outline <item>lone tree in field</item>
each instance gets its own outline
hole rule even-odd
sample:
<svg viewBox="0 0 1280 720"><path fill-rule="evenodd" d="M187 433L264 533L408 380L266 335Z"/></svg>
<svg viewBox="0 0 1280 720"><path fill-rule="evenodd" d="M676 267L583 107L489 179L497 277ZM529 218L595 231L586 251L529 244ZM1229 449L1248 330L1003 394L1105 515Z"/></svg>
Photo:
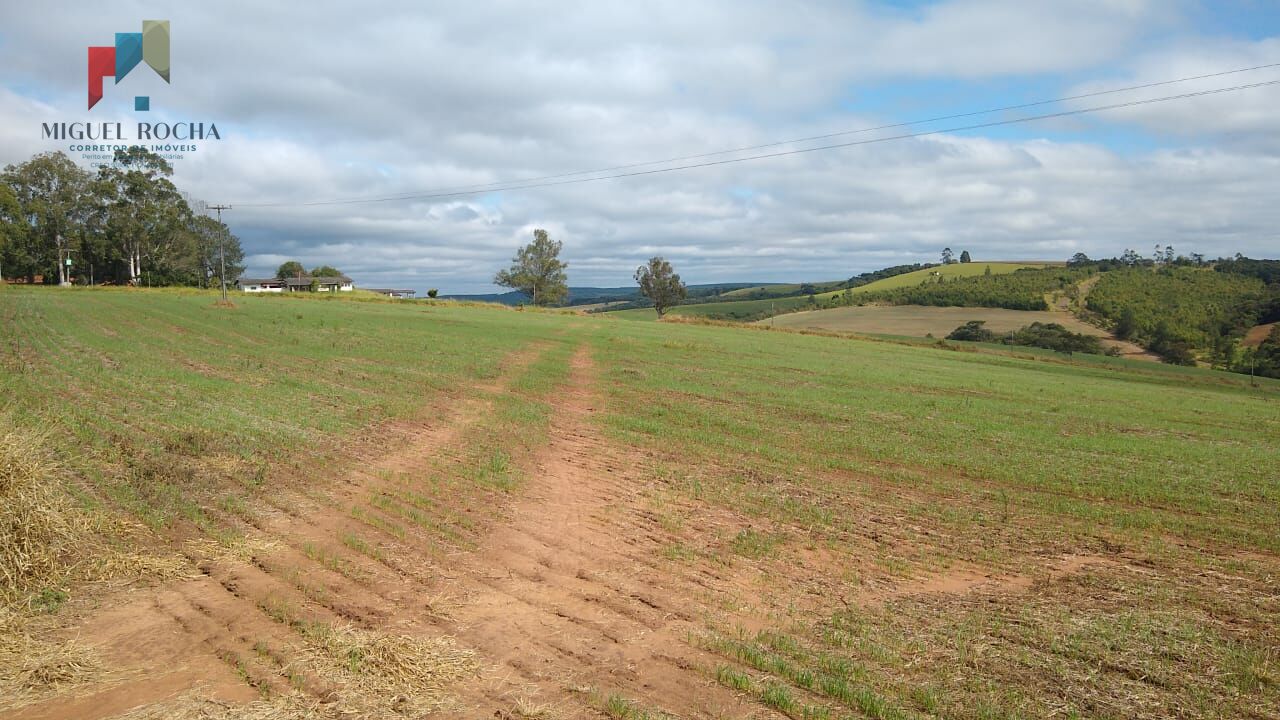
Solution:
<svg viewBox="0 0 1280 720"><path fill-rule="evenodd" d="M959 263L971 263L971 258L970 253L966 250L963 250L960 256Z"/></svg>
<svg viewBox="0 0 1280 720"><path fill-rule="evenodd" d="M299 277L305 274L305 270L302 264L295 260L289 260L278 267L276 274L277 279L283 280L289 278Z"/></svg>
<svg viewBox="0 0 1280 720"><path fill-rule="evenodd" d="M518 290L529 296L534 304L543 306L555 304L564 300L568 295L567 278L564 270L568 265L557 258L563 243L550 239L545 229L535 229L533 242L519 249L510 268L498 272L494 278L494 284Z"/></svg>
<svg viewBox="0 0 1280 720"><path fill-rule="evenodd" d="M941 259L942 264L947 265L954 263L955 261L953 252L951 248L947 247L942 250Z"/></svg>
<svg viewBox="0 0 1280 720"><path fill-rule="evenodd" d="M677 305L687 297L687 288L669 262L659 256L655 256L636 270L634 277L640 287L641 294L653 301L657 313L660 319L670 307Z"/></svg>

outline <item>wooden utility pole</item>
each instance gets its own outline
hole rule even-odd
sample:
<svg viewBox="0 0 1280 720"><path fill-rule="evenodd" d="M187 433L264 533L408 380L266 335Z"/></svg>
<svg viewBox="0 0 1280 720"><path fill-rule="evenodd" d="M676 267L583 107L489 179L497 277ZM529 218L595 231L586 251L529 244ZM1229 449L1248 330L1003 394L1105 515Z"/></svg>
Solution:
<svg viewBox="0 0 1280 720"><path fill-rule="evenodd" d="M225 247L224 234L226 230L226 226L222 224L221 215L221 211L232 209L230 205L223 205L222 204L209 206L209 209L216 210L218 217L218 221L222 231L219 235L220 271L221 299L223 303L227 303L227 291L225 273Z"/></svg>

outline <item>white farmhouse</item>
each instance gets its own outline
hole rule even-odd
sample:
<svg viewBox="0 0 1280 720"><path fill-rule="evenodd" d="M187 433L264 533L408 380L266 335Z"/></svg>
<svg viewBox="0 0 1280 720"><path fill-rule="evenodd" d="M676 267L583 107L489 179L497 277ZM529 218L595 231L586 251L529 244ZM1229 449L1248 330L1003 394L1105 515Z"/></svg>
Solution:
<svg viewBox="0 0 1280 720"><path fill-rule="evenodd" d="M298 277L281 279L273 278L261 279L242 278L236 281L241 290L245 292L301 292L305 291L328 292L348 292L354 289L353 281L347 276L312 277L306 274Z"/></svg>

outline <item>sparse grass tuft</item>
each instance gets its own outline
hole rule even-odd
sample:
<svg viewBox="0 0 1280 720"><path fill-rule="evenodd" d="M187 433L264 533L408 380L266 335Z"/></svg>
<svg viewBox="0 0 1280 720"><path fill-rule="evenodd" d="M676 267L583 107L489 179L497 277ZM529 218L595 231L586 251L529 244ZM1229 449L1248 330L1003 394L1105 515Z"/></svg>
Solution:
<svg viewBox="0 0 1280 720"><path fill-rule="evenodd" d="M769 682L764 686L760 696L761 702L768 706L789 714L795 712L797 708L797 703L789 688L785 685L774 682Z"/></svg>
<svg viewBox="0 0 1280 720"><path fill-rule="evenodd" d="M748 675L729 666L720 666L716 672L716 680L721 684L741 692L749 692L753 686Z"/></svg>
<svg viewBox="0 0 1280 720"><path fill-rule="evenodd" d="M672 716L664 712L646 709L616 692L599 701L600 708L608 716L617 720L675 720Z"/></svg>
<svg viewBox="0 0 1280 720"><path fill-rule="evenodd" d="M741 556L753 559L759 559L769 556L780 542L781 538L775 535L760 532L751 528L742 529L733 539L731 545L732 551Z"/></svg>
<svg viewBox="0 0 1280 720"><path fill-rule="evenodd" d="M379 561L385 561L385 555L380 549L370 543L362 537L352 532L345 531L339 534L339 538L342 544L354 551Z"/></svg>

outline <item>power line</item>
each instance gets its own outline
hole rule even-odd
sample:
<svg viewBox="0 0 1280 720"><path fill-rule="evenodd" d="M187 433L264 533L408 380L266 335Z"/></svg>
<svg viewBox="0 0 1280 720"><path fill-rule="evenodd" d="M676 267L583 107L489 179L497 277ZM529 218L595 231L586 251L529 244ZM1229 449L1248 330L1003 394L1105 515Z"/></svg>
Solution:
<svg viewBox="0 0 1280 720"><path fill-rule="evenodd" d="M533 178L524 180L463 187L459 190L429 191L378 197L304 202L240 203L239 207L301 207L376 203L456 197L495 192L556 186L649 175L781 157L892 141L1060 118L1238 91L1280 84L1280 79L1044 114L860 140L676 166L603 175L596 174L712 156L820 139L992 113L1169 84L1269 67L1278 67L1279 63L1250 68L1105 91L990 110L959 114L812 137L657 161ZM594 175L582 179L579 175Z"/></svg>
<svg viewBox="0 0 1280 720"><path fill-rule="evenodd" d="M518 180L432 188L394 195L410 200L418 194L489 188L514 183L526 183L636 168L711 157L718 155L762 149L803 142L822 140L849 135L864 133L1022 109L1169 85L1253 71L1280 67L1280 63L1272 63L1144 84L1123 87L990 109L960 113L812 136L664 159L526 178ZM353 197L351 203L362 199Z"/></svg>

